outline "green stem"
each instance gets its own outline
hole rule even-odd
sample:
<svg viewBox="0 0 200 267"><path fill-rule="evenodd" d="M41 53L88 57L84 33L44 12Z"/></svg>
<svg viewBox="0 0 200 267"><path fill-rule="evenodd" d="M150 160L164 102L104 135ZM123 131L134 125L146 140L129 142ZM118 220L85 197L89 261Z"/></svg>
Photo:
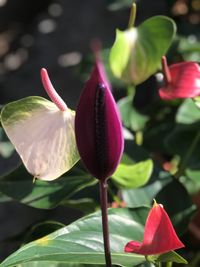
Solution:
<svg viewBox="0 0 200 267"><path fill-rule="evenodd" d="M133 27L135 23L136 13L136 5L137 4L133 3L131 8L129 20L128 27L129 29Z"/></svg>
<svg viewBox="0 0 200 267"><path fill-rule="evenodd" d="M109 233L108 219L107 206L107 189L108 187L107 180L101 180L99 181L100 189L100 200L101 204L102 220L103 237L104 241L104 251L105 255L106 267L112 267L111 256L110 248Z"/></svg>
<svg viewBox="0 0 200 267"><path fill-rule="evenodd" d="M135 133L135 143L139 146L141 146L143 143L143 132L139 130Z"/></svg>
<svg viewBox="0 0 200 267"><path fill-rule="evenodd" d="M173 263L171 262L167 262L166 265L166 267L172 267Z"/></svg>
<svg viewBox="0 0 200 267"><path fill-rule="evenodd" d="M135 86L133 84L129 84L127 87L127 96L131 96L130 97L132 96L133 99L135 95Z"/></svg>
<svg viewBox="0 0 200 267"><path fill-rule="evenodd" d="M196 146L200 139L200 132L198 132L192 142L186 154L181 163L178 171L175 175L175 176L178 180L183 174L187 166L188 161L192 155Z"/></svg>

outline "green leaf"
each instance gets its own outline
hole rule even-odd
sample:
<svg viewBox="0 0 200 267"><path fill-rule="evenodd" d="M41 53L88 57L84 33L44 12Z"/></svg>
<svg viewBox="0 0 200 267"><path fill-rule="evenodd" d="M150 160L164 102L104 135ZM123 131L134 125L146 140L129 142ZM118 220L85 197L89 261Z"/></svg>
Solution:
<svg viewBox="0 0 200 267"><path fill-rule="evenodd" d="M97 212L81 219L49 235L31 243L27 244L11 255L0 265L1 267L5 267L22 264L23 263L32 261L43 262L45 261L58 263L57 262L66 264L70 263L98 265L105 265L101 220L101 213ZM145 257L140 255L125 253L123 251L125 244L131 240L142 240L143 236L144 225L149 209L144 207L141 207L130 210L126 209L109 209L109 216L110 240L113 264L126 267L135 266L145 261Z"/></svg>
<svg viewBox="0 0 200 267"><path fill-rule="evenodd" d="M200 107L200 96L196 96L198 97L193 98L193 100L195 104L199 109Z"/></svg>
<svg viewBox="0 0 200 267"><path fill-rule="evenodd" d="M4 158L8 158L12 155L14 151L14 147L13 146L6 137L6 135L1 127L0 128L0 156L2 156Z"/></svg>
<svg viewBox="0 0 200 267"><path fill-rule="evenodd" d="M195 182L200 184L200 168L198 165L198 168L194 169L186 169L186 173L187 177L189 177L191 179Z"/></svg>
<svg viewBox="0 0 200 267"><path fill-rule="evenodd" d="M112 176L113 181L116 182L119 187L124 188L136 188L145 185L148 181L149 180L153 170L153 161L149 159L149 160L144 161L134 164L130 165L120 164L115 172Z"/></svg>
<svg viewBox="0 0 200 267"><path fill-rule="evenodd" d="M184 258L174 251L170 251L170 252L163 254L159 255L147 256L147 258L149 261L156 262L173 262L185 264L189 264L188 263Z"/></svg>
<svg viewBox="0 0 200 267"><path fill-rule="evenodd" d="M114 75L119 78L123 80L129 84L132 83L135 85L139 84L143 82L153 74L157 71L160 66L161 58L167 51L171 43L176 31L176 26L174 22L170 18L163 16L155 16L144 21L138 28L134 27L124 31L117 30L116 35L116 39L114 44L111 50L110 57L110 65Z"/></svg>
<svg viewBox="0 0 200 267"><path fill-rule="evenodd" d="M143 205L147 205L150 206L157 193L167 184L172 180L168 173L162 172L158 173L160 174L155 173L155 169L154 172L148 184L143 187L134 189L125 189L121 190L123 199L125 202L127 207L135 207Z"/></svg>
<svg viewBox="0 0 200 267"><path fill-rule="evenodd" d="M163 154L166 154L166 147L164 142L166 138L175 126L175 124L170 118L170 122L157 122L157 124L152 127L147 129L147 130L144 134L144 138L143 143L146 149L155 153L159 152L158 151Z"/></svg>
<svg viewBox="0 0 200 267"><path fill-rule="evenodd" d="M54 221L46 221L44 222L38 223L36 224L27 232L23 241L23 244L36 240L43 237L44 236L53 232L65 226L64 224Z"/></svg>
<svg viewBox="0 0 200 267"><path fill-rule="evenodd" d="M177 114L176 115L176 121L177 123L186 124L190 124L195 123L199 121L200 121L200 111L198 107L197 107L192 99L186 99L181 105L178 110Z"/></svg>
<svg viewBox="0 0 200 267"><path fill-rule="evenodd" d="M12 198L9 197L0 192L0 203L12 201Z"/></svg>
<svg viewBox="0 0 200 267"><path fill-rule="evenodd" d="M43 262L40 261L36 262L29 262L20 264L19 267L66 267L66 264L64 263L49 262L47 261ZM67 264L67 267L83 267L86 265L72 264Z"/></svg>
<svg viewBox="0 0 200 267"><path fill-rule="evenodd" d="M34 96L33 97L29 97L10 103L3 107L1 114L1 120L4 130L15 147L28 171L35 177L42 180L53 180L59 177L64 173L72 168L79 159L79 157L76 145L74 130L74 124L75 112L67 108L65 111L60 111L55 104L43 98Z"/></svg>
<svg viewBox="0 0 200 267"><path fill-rule="evenodd" d="M200 60L200 43L198 39L199 38L195 38L195 35L192 35L190 39L190 36L186 38L184 37L180 37L179 35L179 44L178 51L181 55L185 61L192 61L199 62Z"/></svg>
<svg viewBox="0 0 200 267"><path fill-rule="evenodd" d="M99 205L94 199L90 198L82 198L78 199L64 199L61 203L62 206L68 207L74 209L80 210L82 213L87 214L91 213L95 211Z"/></svg>
<svg viewBox="0 0 200 267"><path fill-rule="evenodd" d="M199 122L187 125L179 124L172 130L166 138L165 141L165 145L168 152L172 155L178 155L182 158L184 158L189 152L190 156L187 158L187 162L185 163L185 167L196 168L200 161L200 155L199 151L200 147L200 140L199 136L200 136L199 130L200 122Z"/></svg>
<svg viewBox="0 0 200 267"><path fill-rule="evenodd" d="M80 190L88 186L94 185L97 181L89 175L88 175L83 172L77 172L75 167L71 172L57 180L49 182L46 181L36 180L34 184L32 177L22 166L16 170L8 175L0 179L0 192L9 197L27 205L37 208L44 209L50 209L56 207L59 203L65 199L70 198L74 194Z"/></svg>
<svg viewBox="0 0 200 267"><path fill-rule="evenodd" d="M133 107L132 100L132 96L128 96L128 97L123 98L118 102L118 106L121 114L121 116L124 126L134 131L142 130L145 127L146 123L149 119L149 117L141 114Z"/></svg>

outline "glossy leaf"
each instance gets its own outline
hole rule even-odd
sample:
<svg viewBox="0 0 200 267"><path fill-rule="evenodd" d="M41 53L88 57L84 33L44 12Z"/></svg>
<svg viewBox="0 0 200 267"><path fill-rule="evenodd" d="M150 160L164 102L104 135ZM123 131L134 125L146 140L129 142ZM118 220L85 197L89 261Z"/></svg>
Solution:
<svg viewBox="0 0 200 267"><path fill-rule="evenodd" d="M99 205L94 199L90 198L85 198L73 199L69 198L71 199L64 199L61 203L62 206L68 207L72 209L75 209L81 211L81 213L88 214L93 212L98 209L96 208L100 206Z"/></svg>
<svg viewBox="0 0 200 267"><path fill-rule="evenodd" d="M163 16L156 16L146 20L137 28L131 28L125 31L117 30L116 35L116 39L114 44L111 50L110 57L110 65L114 75L130 84L131 83L136 85L141 83L157 71L160 66L160 62L161 58L167 51L171 43L176 30L176 27L174 23L170 18Z"/></svg>
<svg viewBox="0 0 200 267"><path fill-rule="evenodd" d="M43 98L34 96L36 97L28 97L8 104L2 109L1 116L1 122L9 138L14 145L28 171L36 178L43 180L54 180L70 169L79 159L75 140L74 129L74 120L75 112L67 108L65 111L60 111L55 104Z"/></svg>
<svg viewBox="0 0 200 267"><path fill-rule="evenodd" d="M178 110L177 114L176 115L176 121L177 123L188 124L196 123L196 122L200 121L200 111L199 109L191 99L186 99L181 105Z"/></svg>
<svg viewBox="0 0 200 267"><path fill-rule="evenodd" d="M142 130L145 126L149 118L148 116L140 114L133 106L132 101L133 103L132 97L128 96L129 97L122 98L118 103L118 105L121 115L124 126L134 131Z"/></svg>
<svg viewBox="0 0 200 267"><path fill-rule="evenodd" d="M168 153L173 154L171 155L176 154L180 156L180 157L184 157L188 152L188 150L192 145L195 139L195 143L196 143L192 152L186 163L186 167L190 167L192 168L199 164L200 159L199 148L200 150L199 128L200 122L199 122L191 124L187 125L185 125L181 124L176 126L168 135L165 139L165 145L168 152Z"/></svg>
<svg viewBox="0 0 200 267"><path fill-rule="evenodd" d="M148 181L149 180L153 170L153 163L151 159L145 161L130 165L122 164L124 163L119 164L118 168L112 176L113 181L117 183L117 185L121 188L136 188L145 185Z"/></svg>
<svg viewBox="0 0 200 267"><path fill-rule="evenodd" d="M50 209L56 207L63 199L67 199L80 190L88 186L94 185L96 182L91 176L84 173L73 171L67 175L62 177L58 180L49 182L45 181L37 180L33 183L31 175L27 173L23 166L6 176L0 179L0 192L9 197L27 205L37 208L44 209Z"/></svg>
<svg viewBox="0 0 200 267"><path fill-rule="evenodd" d="M154 170L152 175L150 179L146 185L140 188L130 189L124 189L120 192L122 192L123 202L124 200L127 206L128 207L135 207L143 205L146 205L151 206L152 204L152 200L155 199L155 198L157 194L165 185L169 183L172 179L169 173L162 171L154 162Z"/></svg>
<svg viewBox="0 0 200 267"><path fill-rule="evenodd" d="M29 262L20 264L19 267L66 267L66 264L64 263L60 263L44 261L45 262L37 261L39 262L35 261L37 262ZM84 265L74 264L68 264L67 267L85 267Z"/></svg>
<svg viewBox="0 0 200 267"><path fill-rule="evenodd" d="M101 216L100 212L98 212L81 219L43 238L24 246L7 258L0 266L5 267L16 265L30 261L45 262L43 261L65 263L65 264L72 263L76 263L96 265L98 264L105 265L101 223ZM110 236L110 240L113 264L126 267L135 266L145 261L144 256L127 254L123 253L123 248L130 238L141 240L143 233L143 225L144 225L148 210L147 208L137 208L130 211L127 209L110 209L109 212Z"/></svg>
<svg viewBox="0 0 200 267"><path fill-rule="evenodd" d="M25 237L23 241L23 245L30 242L38 239L43 237L44 236L49 234L65 226L64 224L54 221L46 221L44 222L38 223L31 227L26 233Z"/></svg>

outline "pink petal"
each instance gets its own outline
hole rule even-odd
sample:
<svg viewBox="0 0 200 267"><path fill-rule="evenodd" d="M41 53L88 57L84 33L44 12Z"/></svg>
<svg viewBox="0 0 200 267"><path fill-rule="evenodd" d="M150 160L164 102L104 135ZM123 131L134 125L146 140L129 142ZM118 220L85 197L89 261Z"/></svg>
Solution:
<svg viewBox="0 0 200 267"><path fill-rule="evenodd" d="M141 246L141 242L135 241L131 240L133 241L128 242L125 247L124 251L128 253L137 253L137 252L140 248Z"/></svg>
<svg viewBox="0 0 200 267"><path fill-rule="evenodd" d="M159 90L159 94L162 99L166 100L170 100L178 98L192 98L200 95L200 68L198 64L193 62L182 62L169 66L169 71L171 75L171 81L164 87Z"/></svg>

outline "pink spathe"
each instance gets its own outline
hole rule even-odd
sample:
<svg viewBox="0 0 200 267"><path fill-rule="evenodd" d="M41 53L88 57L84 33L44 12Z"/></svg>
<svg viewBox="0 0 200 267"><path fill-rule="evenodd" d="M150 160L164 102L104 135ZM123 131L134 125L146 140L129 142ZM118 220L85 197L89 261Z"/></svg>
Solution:
<svg viewBox="0 0 200 267"><path fill-rule="evenodd" d="M199 96L200 96L200 68L198 64L194 62L183 62L171 65L172 66L167 67L166 57L162 57L162 65L165 83L165 85L163 88L159 89L159 93L160 97L164 100L171 100L179 98L193 98Z"/></svg>

